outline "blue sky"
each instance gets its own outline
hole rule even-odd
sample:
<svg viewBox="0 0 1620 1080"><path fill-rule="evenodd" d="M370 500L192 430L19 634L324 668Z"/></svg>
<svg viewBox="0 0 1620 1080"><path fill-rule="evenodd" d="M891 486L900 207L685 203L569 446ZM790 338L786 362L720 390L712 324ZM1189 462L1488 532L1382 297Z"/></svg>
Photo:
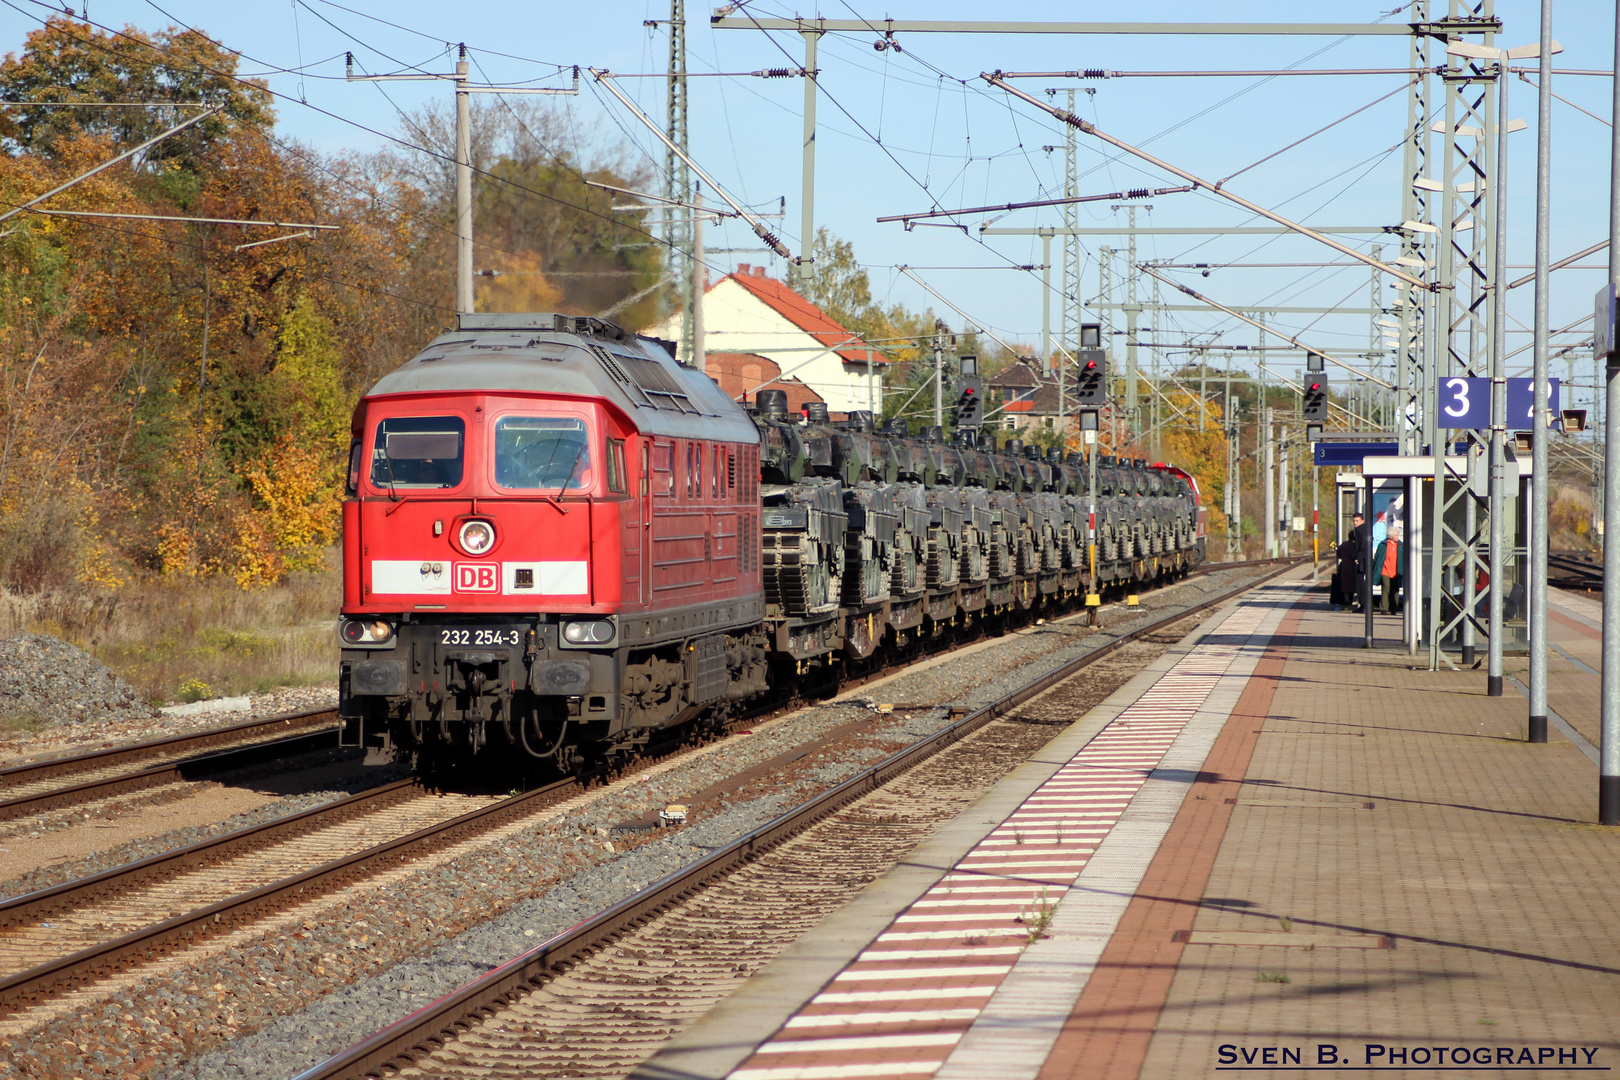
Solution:
<svg viewBox="0 0 1620 1080"><path fill-rule="evenodd" d="M903 34L900 49L874 50L879 34L861 31L822 39L816 221L854 244L879 296L922 308L934 301L894 268L907 264L981 324L1025 346L1040 342L1041 275L1012 268L1042 261L1035 237L979 235L976 215L967 230L877 223L879 215L1053 197L1063 191L1062 125L980 81L980 72L1099 68L1126 72L1406 67L1405 37ZM196 26L243 53L242 71L265 74L277 93L280 132L323 150L380 148L400 128L398 112L447 95L437 84L360 85L343 82L343 53L352 51L363 71L448 70L447 44L466 42L479 74L493 82L562 85L558 70L576 64L627 73L662 72L667 48L665 3L488 3L462 6L406 0L265 0L67 0L99 24L152 30L175 23ZM1324 225L1387 225L1399 223L1405 75L1257 77L1131 77L1081 81L1026 79L1017 84L1033 94L1076 87L1081 117L1207 180L1230 178L1229 190L1294 218ZM781 233L798 249L802 82L742 77L692 79L691 142L698 161L742 201L760 205L787 199ZM993 6L944 0L870 8L852 0L819 9L829 19L1093 20L1400 23L1412 16L1372 4L1196 3L1148 0L1132 5L1025 3ZM1609 128L1570 105L1554 102L1553 258L1598 242L1607 232ZM1292 265L1169 272L1213 298L1235 306L1368 306L1373 290L1365 267ZM1343 263L1346 258L1307 239L1212 235L1143 237L1138 257L1175 262ZM695 7L688 37L691 72L742 72L803 62L798 35L710 28L707 8ZM1531 262L1536 112L1533 87L1515 78L1509 112L1531 126L1509 137L1508 263ZM1612 62L1613 7L1565 1L1554 8L1559 68L1608 70ZM1086 195L1181 182L1081 135L1079 190ZM1154 226L1222 228L1260 223L1214 194L1198 192L1155 197L1137 220ZM625 137L661 167L663 152L629 115L588 79L579 98L553 98L599 138ZM1368 317L1285 312L1273 321L1347 358L1368 349ZM1168 312L1151 335L1161 341L1255 342L1257 332L1213 312ZM1587 314L1602 271L1565 270L1553 276L1553 327ZM8 0L0 10L0 48L15 50L50 9L34 0ZM1611 108L1608 77L1557 77L1554 91L1606 119ZM1536 40L1537 3L1499 3L1505 46ZM1083 296L1098 294L1098 247L1124 242L1089 235L1083 239ZM663 115L663 81L639 78L622 84L654 117ZM1003 228L1060 225L1060 210L1015 211L994 222ZM1080 208L1083 226L1121 225L1126 217L1101 201ZM707 234L710 248L756 246L746 229L733 226ZM1511 292L1511 320L1531 325L1531 288ZM755 0L747 9L760 17L802 14L780 0ZM1365 110L1263 163L1255 163L1359 109ZM713 257L718 267L765 258L747 252ZM1510 319L1510 350L1530 340ZM1589 351L1576 376L1590 382Z"/></svg>

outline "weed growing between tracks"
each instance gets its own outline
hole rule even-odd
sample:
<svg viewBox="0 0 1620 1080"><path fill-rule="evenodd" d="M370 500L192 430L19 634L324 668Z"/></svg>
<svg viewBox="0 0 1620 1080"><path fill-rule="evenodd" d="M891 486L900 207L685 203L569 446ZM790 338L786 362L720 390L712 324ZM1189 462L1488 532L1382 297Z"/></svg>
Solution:
<svg viewBox="0 0 1620 1080"><path fill-rule="evenodd" d="M113 592L74 590L23 595L0 592L0 637L32 631L63 639L91 653L134 686L143 697L156 704L224 695L264 692L279 686L333 685L339 658L334 618L341 602L341 574L334 555L322 571L290 574L283 583L263 590L244 591L228 580L154 579L133 583ZM0 717L0 726L27 731L28 717Z"/></svg>

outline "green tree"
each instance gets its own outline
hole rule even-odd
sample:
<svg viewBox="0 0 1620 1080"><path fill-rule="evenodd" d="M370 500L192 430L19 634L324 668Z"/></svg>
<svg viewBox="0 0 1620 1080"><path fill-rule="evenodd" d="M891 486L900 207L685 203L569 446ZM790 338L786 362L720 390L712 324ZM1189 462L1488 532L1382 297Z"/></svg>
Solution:
<svg viewBox="0 0 1620 1080"><path fill-rule="evenodd" d="M326 448L346 446L355 396L344 384L340 351L331 323L319 313L308 296L301 296L284 317L276 343L276 361L270 377L281 397L288 401L291 422L286 433L307 444L314 443Z"/></svg>
<svg viewBox="0 0 1620 1080"><path fill-rule="evenodd" d="M0 110L0 147L11 153L32 153L54 158L65 142L87 133L129 146L142 142L196 114L195 102L225 110L153 147L145 154L145 164L174 163L193 173L214 144L227 137L234 122L267 127L274 120L269 95L261 81L235 79L238 57L195 30L172 28L149 35L131 27L120 33L105 33L67 17L52 17L42 29L30 33L21 55L8 53L0 65L0 97L9 102L142 102L148 107L70 108L16 105Z"/></svg>

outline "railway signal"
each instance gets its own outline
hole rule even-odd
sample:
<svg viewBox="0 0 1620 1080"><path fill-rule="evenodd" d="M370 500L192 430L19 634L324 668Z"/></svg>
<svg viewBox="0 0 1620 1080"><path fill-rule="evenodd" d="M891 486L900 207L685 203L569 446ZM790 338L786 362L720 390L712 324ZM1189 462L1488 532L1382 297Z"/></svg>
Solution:
<svg viewBox="0 0 1620 1080"><path fill-rule="evenodd" d="M1328 420L1328 390L1325 378L1318 376L1307 379L1304 385L1302 415L1306 423L1322 423Z"/></svg>
<svg viewBox="0 0 1620 1080"><path fill-rule="evenodd" d="M1080 349L1077 353L1078 376L1076 404L1081 407L1103 407L1107 400L1107 355L1102 349Z"/></svg>
<svg viewBox="0 0 1620 1080"><path fill-rule="evenodd" d="M982 405L980 395L971 387L963 387L954 408L955 423L958 429L971 428L975 429L981 426L982 418Z"/></svg>

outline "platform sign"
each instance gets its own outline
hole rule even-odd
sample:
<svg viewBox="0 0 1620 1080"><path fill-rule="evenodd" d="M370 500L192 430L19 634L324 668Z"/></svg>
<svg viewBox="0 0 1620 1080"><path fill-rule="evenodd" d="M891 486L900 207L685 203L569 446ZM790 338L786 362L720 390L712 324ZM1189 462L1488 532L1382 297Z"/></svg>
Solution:
<svg viewBox="0 0 1620 1080"><path fill-rule="evenodd" d="M1448 429L1489 429L1491 382L1488 378L1456 377L1441 380L1439 388L1439 409L1440 427ZM1534 387L1532 377L1507 378L1507 431L1531 429ZM1559 409L1559 379L1549 379L1548 407L1555 416Z"/></svg>
<svg viewBox="0 0 1620 1080"><path fill-rule="evenodd" d="M1314 464L1318 466L1361 467L1364 458L1394 456L1399 453L1398 444L1394 440L1373 442L1317 442L1312 445Z"/></svg>

